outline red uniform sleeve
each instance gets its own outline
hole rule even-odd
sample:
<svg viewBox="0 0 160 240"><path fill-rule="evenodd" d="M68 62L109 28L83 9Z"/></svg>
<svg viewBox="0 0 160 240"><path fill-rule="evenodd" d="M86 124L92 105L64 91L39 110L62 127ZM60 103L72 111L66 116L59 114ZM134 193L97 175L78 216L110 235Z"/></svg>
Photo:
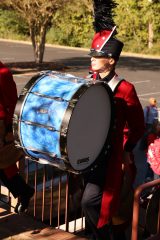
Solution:
<svg viewBox="0 0 160 240"><path fill-rule="evenodd" d="M3 105L3 103L1 99L1 92L0 95L0 120L6 119L5 118L5 111Z"/></svg>
<svg viewBox="0 0 160 240"><path fill-rule="evenodd" d="M126 104L126 121L127 119L126 125L124 131L124 150L128 151L132 151L138 141L142 136L144 132L145 127L143 110L137 95L136 91L134 87L131 83L126 82L123 84L126 84L124 97Z"/></svg>
<svg viewBox="0 0 160 240"><path fill-rule="evenodd" d="M6 124L6 125L11 124L12 124L12 120L15 107L17 100L17 92L16 85L14 81L11 73L8 68L4 67L1 66L0 69L0 119L4 119Z"/></svg>

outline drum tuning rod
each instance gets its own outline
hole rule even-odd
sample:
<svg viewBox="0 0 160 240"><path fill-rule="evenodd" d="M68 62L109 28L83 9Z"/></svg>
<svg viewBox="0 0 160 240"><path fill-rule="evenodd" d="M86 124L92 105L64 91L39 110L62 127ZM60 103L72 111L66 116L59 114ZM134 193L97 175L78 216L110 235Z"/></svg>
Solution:
<svg viewBox="0 0 160 240"><path fill-rule="evenodd" d="M51 131L53 131L60 132L54 128L55 127L45 125L43 124L36 123L31 121L19 120L19 122L22 122L28 125L31 125L39 127L45 128Z"/></svg>
<svg viewBox="0 0 160 240"><path fill-rule="evenodd" d="M64 101L68 102L68 100L66 100L60 97L54 97L50 96L37 92L27 92L35 95L36 95L36 96L50 99L57 101L63 102Z"/></svg>
<svg viewBox="0 0 160 240"><path fill-rule="evenodd" d="M50 99L61 102L66 102L71 103L69 102L74 103L75 103L79 100L77 99L67 100L63 98L59 97L54 96L56 97L49 96L38 92L27 92L35 95L36 95L36 96Z"/></svg>

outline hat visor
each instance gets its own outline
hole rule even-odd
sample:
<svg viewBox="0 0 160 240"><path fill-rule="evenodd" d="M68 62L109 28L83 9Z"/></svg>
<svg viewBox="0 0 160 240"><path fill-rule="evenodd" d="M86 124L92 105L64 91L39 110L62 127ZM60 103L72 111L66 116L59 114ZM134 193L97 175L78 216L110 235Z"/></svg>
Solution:
<svg viewBox="0 0 160 240"><path fill-rule="evenodd" d="M95 49L91 49L89 53L88 54L89 56L96 57L104 57L105 55L106 54L102 51L96 51Z"/></svg>
<svg viewBox="0 0 160 240"><path fill-rule="evenodd" d="M107 57L105 52L101 51L91 50L93 49L91 49L88 55L92 56L93 57Z"/></svg>

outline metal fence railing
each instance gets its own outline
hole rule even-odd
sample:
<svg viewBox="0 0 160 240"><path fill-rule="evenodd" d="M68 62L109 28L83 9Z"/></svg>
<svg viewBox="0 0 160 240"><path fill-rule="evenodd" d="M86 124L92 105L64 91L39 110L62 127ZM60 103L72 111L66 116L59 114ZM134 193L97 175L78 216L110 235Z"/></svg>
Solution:
<svg viewBox="0 0 160 240"><path fill-rule="evenodd" d="M81 200L83 184L81 177L77 175L60 170L52 166L43 164L26 159L25 164L22 161L20 164L20 170L26 180L29 184L35 188L35 193L33 198L31 199L28 211L28 214L38 221L42 221L46 224L65 231L75 233L84 230L85 225L81 207ZM134 196L132 229L131 240L139 240L138 233L139 235L140 224L139 220L140 210L141 206L140 201L141 194L147 189L154 187L159 187L159 193L160 195L160 178L158 179L141 185L136 188ZM4 195L2 200L11 206L14 207L16 203L15 199L12 196L4 186L0 186L0 193ZM157 229L155 235L160 236L160 208L156 207L157 217L156 227ZM159 194L158 201L160 200ZM9 210L13 211L12 207L11 209Z"/></svg>
<svg viewBox="0 0 160 240"><path fill-rule="evenodd" d="M72 232L76 232L80 231L84 229L84 221L81 208L81 203L82 181L80 176L60 170L52 166L43 164L26 159L25 163L20 163L20 169L21 173L29 184L35 188L35 193L33 198L31 199L28 211L28 214L34 218L56 228L62 229L66 231ZM1 186L0 191L4 196L8 196L7 203L14 207L16 203L14 199L11 194L9 194L5 187Z"/></svg>
<svg viewBox="0 0 160 240"><path fill-rule="evenodd" d="M151 199L149 199L149 201L146 207L146 214L145 218L144 227L145 229L147 226L149 233L150 237L144 239L153 240L160 239L160 178L153 181L145 183L137 187L134 194L133 213L132 227L132 231L131 240L139 240L138 234L139 232L139 227L140 207L140 198L143 192L149 189L154 188L156 189Z"/></svg>

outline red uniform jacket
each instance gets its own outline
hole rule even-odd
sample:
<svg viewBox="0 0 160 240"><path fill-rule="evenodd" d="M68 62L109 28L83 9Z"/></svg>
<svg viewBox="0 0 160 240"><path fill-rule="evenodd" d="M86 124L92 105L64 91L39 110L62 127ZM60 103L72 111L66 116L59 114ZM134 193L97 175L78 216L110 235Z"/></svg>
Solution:
<svg viewBox="0 0 160 240"><path fill-rule="evenodd" d="M143 110L140 103L135 90L134 86L130 83L124 80L122 80L117 87L114 92L115 108L115 127L112 132L111 139L111 155L110 159L106 159L108 163L107 164L105 183L102 199L99 219L97 227L100 228L107 224L108 222L114 214L118 207L119 201L120 190L122 181L122 158L123 150L128 151L132 151L138 140L140 139L144 132L144 119Z"/></svg>
<svg viewBox="0 0 160 240"><path fill-rule="evenodd" d="M14 111L17 100L17 92L16 85L14 81L11 73L7 67L5 67L0 61L0 120L4 120L6 127L9 131L11 131L12 121ZM14 176L17 172L18 168L17 170L16 164L13 165L5 169L4 171L7 176L10 177Z"/></svg>

